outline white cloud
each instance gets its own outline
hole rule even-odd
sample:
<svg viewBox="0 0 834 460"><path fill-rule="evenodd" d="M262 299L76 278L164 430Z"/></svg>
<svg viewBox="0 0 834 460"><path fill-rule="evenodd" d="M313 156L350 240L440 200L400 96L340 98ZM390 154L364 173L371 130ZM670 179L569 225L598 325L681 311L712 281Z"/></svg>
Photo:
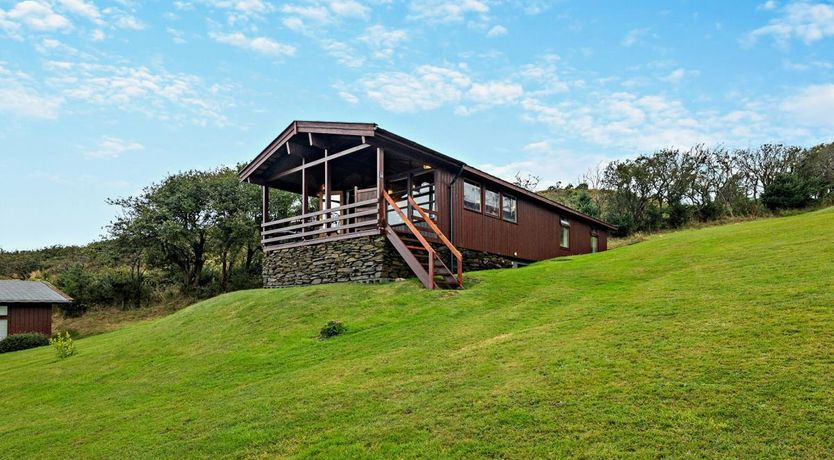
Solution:
<svg viewBox="0 0 834 460"><path fill-rule="evenodd" d="M286 14L306 19L309 19L321 23L329 22L330 18L330 13L326 7L319 5L302 6L296 5L288 4L283 6L281 11Z"/></svg>
<svg viewBox="0 0 834 460"><path fill-rule="evenodd" d="M831 110L834 105L834 84L823 84L821 85L813 85L802 88L795 94L790 96L782 103L781 108L796 120L805 125L824 128L830 131L834 129L834 111Z"/></svg>
<svg viewBox="0 0 834 460"><path fill-rule="evenodd" d="M361 79L349 88L342 84L338 89L350 95L344 99L353 102L358 97L353 94L359 92L366 98L380 105L383 109L397 113L408 113L435 109L445 105L456 104L454 112L459 115L469 115L493 106L514 104L519 102L525 92L521 84L509 80L503 81L475 81L467 72L465 64L456 68L431 65L420 65L410 72L378 72Z"/></svg>
<svg viewBox="0 0 834 460"><path fill-rule="evenodd" d="M626 47L631 47L639 42L650 33L650 29L646 28L637 28L629 31L622 40L621 44Z"/></svg>
<svg viewBox="0 0 834 460"><path fill-rule="evenodd" d="M83 16L97 24L103 24L101 13L93 3L82 0L59 0L59 2L63 8L75 14Z"/></svg>
<svg viewBox="0 0 834 460"><path fill-rule="evenodd" d="M227 34L212 32L208 35L217 42L255 51L262 54L280 57L294 55L296 50L294 46L281 43L267 37L248 37L242 33L238 32Z"/></svg>
<svg viewBox="0 0 834 460"><path fill-rule="evenodd" d="M305 4L286 4L280 10L286 16L281 20L285 27L298 32L306 32L308 23L314 23L318 25L329 24L340 18L352 18L367 19L370 14L370 8L355 0L314 0Z"/></svg>
<svg viewBox="0 0 834 460"><path fill-rule="evenodd" d="M96 41L100 41L105 39L106 37L105 33L100 29L95 29L90 35L91 40Z"/></svg>
<svg viewBox="0 0 834 460"><path fill-rule="evenodd" d="M184 39L184 34L182 31L169 27L165 30L171 37L173 42L177 44L184 44L188 42Z"/></svg>
<svg viewBox="0 0 834 460"><path fill-rule="evenodd" d="M227 18L229 23L233 24L241 22L246 22L261 17L266 14L275 11L274 6L269 2L262 0L205 0L212 6L219 9L228 11ZM174 5L180 10L188 10L193 8L192 3L177 1Z"/></svg>
<svg viewBox="0 0 834 460"><path fill-rule="evenodd" d="M489 163L478 165L479 169L509 181L513 181L517 173L525 174L529 173L542 178L537 188L543 189L558 183L577 183L579 178L590 169L597 165L606 163L614 159L598 153L579 152L567 150L559 146L558 141L547 139L529 143L522 148L524 158L504 164Z"/></svg>
<svg viewBox="0 0 834 460"><path fill-rule="evenodd" d="M16 117L39 119L52 119L57 118L59 110L63 103L63 98L43 95L31 88L25 86L19 82L4 80L0 79L0 112L9 114Z"/></svg>
<svg viewBox="0 0 834 460"><path fill-rule="evenodd" d="M215 85L207 85L200 77L181 73L172 73L160 68L155 70L142 66L137 67L84 62L47 61L43 68L53 75L44 79L44 84L65 100L102 107L113 107L129 112L138 112L159 120L174 121L204 125L211 122L221 126L226 124L225 111L230 102L224 99L218 91L214 91Z"/></svg>
<svg viewBox="0 0 834 460"><path fill-rule="evenodd" d="M487 32L487 36L492 38L495 37L506 35L508 31L507 30L504 26L499 25L495 25Z"/></svg>
<svg viewBox="0 0 834 460"><path fill-rule="evenodd" d="M367 18L369 14L369 8L355 0L330 0L326 2L330 10L337 15L345 17Z"/></svg>
<svg viewBox="0 0 834 460"><path fill-rule="evenodd" d="M0 10L0 27L10 35L16 38L20 38L18 33L22 24L34 30L43 31L68 30L72 28L72 23L65 17L55 12L50 4L42 1L30 0L18 2L10 11Z"/></svg>
<svg viewBox="0 0 834 460"><path fill-rule="evenodd" d="M780 9L782 15L772 20L765 26L754 30L747 35L742 42L747 45L751 45L757 42L760 37L771 36L779 45L784 46L792 39L799 39L807 45L830 36L834 36L834 5L827 3L798 2L789 4Z"/></svg>
<svg viewBox="0 0 834 460"><path fill-rule="evenodd" d="M674 84L680 83L684 78L691 77L695 77L701 74L697 71L691 70L687 70L683 68L678 68L673 70L665 76L660 78L661 81L665 81Z"/></svg>
<svg viewBox="0 0 834 460"><path fill-rule="evenodd" d="M773 0L768 0L758 6L758 9L765 10L773 10L777 8L778 4Z"/></svg>
<svg viewBox="0 0 834 460"><path fill-rule="evenodd" d="M595 102L564 102L555 105L531 98L522 101L528 120L544 124L564 137L575 137L597 145L627 149L650 150L667 146L687 146L702 142L716 142L720 140L718 122L712 123L713 115L697 116L686 109L680 101L669 99L661 95L641 95L625 92L593 94L589 99Z"/></svg>
<svg viewBox="0 0 834 460"><path fill-rule="evenodd" d="M409 6L409 13L408 18L414 20L422 20L434 23L444 23L459 22L465 19L467 15L471 14L483 16L489 12L489 7L485 2L478 0L412 0Z"/></svg>
<svg viewBox="0 0 834 460"><path fill-rule="evenodd" d="M467 94L470 99L479 104L492 105L499 105L508 104L516 101L523 95L524 91L521 85L515 83L494 81L495 82L477 83L472 85Z"/></svg>
<svg viewBox="0 0 834 460"><path fill-rule="evenodd" d="M129 15L119 16L116 20L115 25L120 28L124 29L135 30L142 30L146 27L144 23L136 17Z"/></svg>
<svg viewBox="0 0 834 460"><path fill-rule="evenodd" d="M322 48L331 56L337 60L341 64L348 67L355 68L361 67L365 61L352 47L343 41L340 41L328 39L322 39L319 43Z"/></svg>
<svg viewBox="0 0 834 460"><path fill-rule="evenodd" d="M127 141L114 137L104 136L95 148L84 152L84 157L91 159L114 159L119 157L128 152L141 150L145 147L137 142Z"/></svg>
<svg viewBox="0 0 834 460"><path fill-rule="evenodd" d="M388 29L381 25L375 25L367 28L359 37L358 40L365 43L371 48L373 57L381 59L389 59L398 45L408 37L404 30L394 29Z"/></svg>
<svg viewBox="0 0 834 460"><path fill-rule="evenodd" d="M393 72L381 72L360 80L359 87L368 99L378 104L386 110L397 113L407 113L434 109L447 103L459 101L467 88L472 84L468 76L456 70L438 66L424 65L417 67L413 73Z"/></svg>

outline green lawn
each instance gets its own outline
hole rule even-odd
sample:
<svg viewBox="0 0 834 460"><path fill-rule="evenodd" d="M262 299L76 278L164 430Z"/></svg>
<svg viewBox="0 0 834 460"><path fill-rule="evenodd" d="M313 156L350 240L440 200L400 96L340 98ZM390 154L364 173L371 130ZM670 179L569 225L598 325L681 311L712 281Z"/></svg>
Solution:
<svg viewBox="0 0 834 460"><path fill-rule="evenodd" d="M376 457L475 457L510 458L555 457L834 457L834 208L809 214L669 234L605 253L547 261L521 269L470 274L464 291L426 291L413 281L380 285L338 285L231 293L203 302L167 317L78 341L79 354L59 363L50 348L0 355L0 458ZM322 342L314 337L328 319L345 321L350 333Z"/></svg>

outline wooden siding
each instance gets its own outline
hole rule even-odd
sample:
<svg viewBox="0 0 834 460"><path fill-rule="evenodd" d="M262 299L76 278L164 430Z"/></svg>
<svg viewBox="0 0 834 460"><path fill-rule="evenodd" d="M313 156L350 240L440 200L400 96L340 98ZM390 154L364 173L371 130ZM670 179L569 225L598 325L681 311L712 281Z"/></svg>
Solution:
<svg viewBox="0 0 834 460"><path fill-rule="evenodd" d="M48 304L9 304L8 327L8 335L29 332L39 332L51 337L52 307Z"/></svg>
<svg viewBox="0 0 834 460"><path fill-rule="evenodd" d="M591 252L591 232L594 227L598 232L598 251L607 250L607 233L605 229L596 227L576 216L550 209L496 184L486 184L482 179L465 177L469 180L493 190L515 197L517 202L518 223L513 223L482 213L470 211L463 208L463 177L459 177L452 188L452 241L459 248L488 252L509 257L533 261ZM449 234L449 184L454 177L454 173L438 169L436 179L440 229L445 233ZM570 223L570 248L560 248L560 218L566 218Z"/></svg>

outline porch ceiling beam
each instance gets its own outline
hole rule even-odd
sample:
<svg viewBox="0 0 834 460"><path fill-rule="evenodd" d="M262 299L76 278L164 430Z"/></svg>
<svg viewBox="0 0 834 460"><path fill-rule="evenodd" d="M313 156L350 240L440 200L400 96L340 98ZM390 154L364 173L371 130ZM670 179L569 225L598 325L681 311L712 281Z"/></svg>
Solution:
<svg viewBox="0 0 834 460"><path fill-rule="evenodd" d="M317 165L357 152L369 147L371 146L364 143L327 156L323 158L313 161L301 165L275 174L268 179L268 181L272 181Z"/></svg>

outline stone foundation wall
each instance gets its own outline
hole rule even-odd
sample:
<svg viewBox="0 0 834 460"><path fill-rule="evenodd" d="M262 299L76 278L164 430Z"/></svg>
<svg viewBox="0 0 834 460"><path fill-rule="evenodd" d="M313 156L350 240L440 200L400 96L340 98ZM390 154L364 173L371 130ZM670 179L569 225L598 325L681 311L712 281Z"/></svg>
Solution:
<svg viewBox="0 0 834 460"><path fill-rule="evenodd" d="M264 287L273 288L343 282L379 282L415 276L385 236L370 236L277 250L269 253L265 256L262 275ZM516 263L525 264L526 262L485 252L461 249L465 272L472 271L514 267ZM449 263L449 251L445 248L438 250L444 262Z"/></svg>
<svg viewBox="0 0 834 460"><path fill-rule="evenodd" d="M459 249L463 257L464 272L494 269L512 268L518 265L525 265L530 262L510 258L486 252L464 249ZM450 261L449 252L445 247L437 251L444 262L448 265Z"/></svg>
<svg viewBox="0 0 834 460"><path fill-rule="evenodd" d="M269 253L265 256L262 275L264 287L271 288L342 282L378 282L413 276L410 270L397 252L384 236L370 236L277 250Z"/></svg>

